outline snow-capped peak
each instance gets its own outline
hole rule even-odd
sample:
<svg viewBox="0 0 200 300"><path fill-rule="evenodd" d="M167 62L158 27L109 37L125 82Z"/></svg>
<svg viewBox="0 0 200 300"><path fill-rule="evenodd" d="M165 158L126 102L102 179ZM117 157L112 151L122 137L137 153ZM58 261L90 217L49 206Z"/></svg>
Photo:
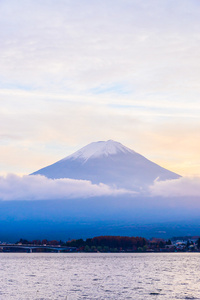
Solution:
<svg viewBox="0 0 200 300"><path fill-rule="evenodd" d="M102 156L107 156L116 154L121 153L125 153L129 152L130 153L134 153L134 151L124 146L120 143L112 140L107 140L109 141L103 141L93 142L82 148L76 152L69 156L64 159L78 159L76 158L87 160L92 157L93 158L101 157Z"/></svg>
<svg viewBox="0 0 200 300"><path fill-rule="evenodd" d="M153 184L154 180L159 177L159 180L175 179L181 177L178 175L165 169L150 161L141 155L115 141L110 140L106 141L94 142L84 147L73 154L51 165L32 173L32 175L43 175L49 178L57 179L58 178L68 178L80 180L88 180L95 184L103 183L109 185L136 191L147 187Z"/></svg>

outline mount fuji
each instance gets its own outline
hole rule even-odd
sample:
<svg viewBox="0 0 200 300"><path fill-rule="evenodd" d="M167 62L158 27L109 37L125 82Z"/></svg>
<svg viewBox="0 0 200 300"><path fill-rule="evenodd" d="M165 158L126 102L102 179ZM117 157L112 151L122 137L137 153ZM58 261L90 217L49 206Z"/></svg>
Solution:
<svg viewBox="0 0 200 300"><path fill-rule="evenodd" d="M43 238L51 239L84 238L100 235L120 235L170 238L171 236L198 235L200 225L199 198L167 196L152 195L150 185L155 186L154 182L159 180L161 185L166 180L178 179L180 176L152 162L141 155L117 142L111 140L91 143L78 151L59 161L35 172L31 175L39 174L44 176L26 176L22 179L25 184L21 185L20 180L14 181L15 185L11 184L11 195L17 186L17 199L8 201L0 201L0 240L7 240L14 241L23 237L28 239ZM31 193L41 193L41 198L26 198L26 196L18 197L27 193L27 189ZM111 190L111 193L93 193L96 188L100 189ZM56 188L65 196L60 197L56 196ZM42 198L48 188L47 194L51 197ZM3 181L2 187L6 190L7 186ZM76 197L71 197L74 188ZM70 178L70 180L58 180L61 178ZM81 195L81 190L88 193ZM119 189L123 192L118 194Z"/></svg>
<svg viewBox="0 0 200 300"><path fill-rule="evenodd" d="M74 153L59 161L53 164L39 170L30 175L36 175L40 174L52 179L65 178L88 180L95 184L103 183L113 187L130 189L137 191L141 190L150 185L156 180L161 181L171 179L176 179L180 177L179 175L168 170L150 161L143 156L128 148L118 142L111 140L105 141L93 142Z"/></svg>

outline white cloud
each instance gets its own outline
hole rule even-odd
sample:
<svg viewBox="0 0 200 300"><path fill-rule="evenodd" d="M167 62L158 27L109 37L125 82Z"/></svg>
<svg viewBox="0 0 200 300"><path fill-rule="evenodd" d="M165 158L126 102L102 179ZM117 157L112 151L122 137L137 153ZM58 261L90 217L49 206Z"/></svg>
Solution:
<svg viewBox="0 0 200 300"><path fill-rule="evenodd" d="M93 184L89 181L83 180L77 180L65 178L61 179L49 179L44 176L39 175L33 176L34 175L21 177L13 174L10 174L5 177L1 176L0 179L0 200L8 201L17 200L54 200L59 199L82 198L90 197L109 196L114 196L126 194L134 195L134 192L122 189L113 188L107 185L101 183L99 184Z"/></svg>
<svg viewBox="0 0 200 300"><path fill-rule="evenodd" d="M153 186L150 187L150 192L152 196L173 197L200 197L200 177L180 177L182 178L172 180L160 181L155 181Z"/></svg>
<svg viewBox="0 0 200 300"><path fill-rule="evenodd" d="M43 91L72 94L80 91L79 97L86 91L96 87L100 89L105 86L109 92L110 86L122 85L124 90L128 89L137 95L142 93L146 96L150 93L167 93L168 96L175 92L184 97L188 87L198 89L198 76L199 54L196 50L199 46L198 30L199 26L199 6L196 1L190 1L190 8L185 1L179 0L170 5L168 0L160 1L112 1L56 1L56 4L52 1L15 1L9 0L0 2L1 24L0 30L1 40L0 76L3 87L13 88L18 87L23 90L32 90L37 89Z"/></svg>
<svg viewBox="0 0 200 300"><path fill-rule="evenodd" d="M183 174L181 166L186 162L181 158L179 162L180 153L195 167L188 166L190 174L198 173L197 159L199 152L198 135L200 107L199 102L199 79L200 57L199 19L200 9L199 1L193 0L162 1L158 0L109 0L93 1L89 0L63 1L6 0L0 2L0 37L1 45L0 68L0 154L1 160L0 169L4 172L28 173L57 160L92 141L112 139L118 140L144 155L167 167L166 160L178 160L178 166L173 170L173 163L169 167L174 171ZM165 131L165 125L181 129L176 131L173 141ZM187 122L194 123L193 128L187 126ZM190 133L185 138L185 132L189 127ZM176 141L177 154L173 149ZM192 141L188 143L188 137L192 137Z"/></svg>

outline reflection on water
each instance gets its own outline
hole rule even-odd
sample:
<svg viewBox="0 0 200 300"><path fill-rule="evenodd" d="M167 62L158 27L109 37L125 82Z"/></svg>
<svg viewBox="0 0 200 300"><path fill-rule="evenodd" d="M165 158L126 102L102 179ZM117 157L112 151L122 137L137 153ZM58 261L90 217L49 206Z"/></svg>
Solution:
<svg viewBox="0 0 200 300"><path fill-rule="evenodd" d="M0 253L0 299L30 300L39 299L62 299L66 300L87 299L133 299L137 300L152 299L200 299L200 253L153 253L129 254L77 253L73 254L61 253L60 254L54 253L22 253Z"/></svg>

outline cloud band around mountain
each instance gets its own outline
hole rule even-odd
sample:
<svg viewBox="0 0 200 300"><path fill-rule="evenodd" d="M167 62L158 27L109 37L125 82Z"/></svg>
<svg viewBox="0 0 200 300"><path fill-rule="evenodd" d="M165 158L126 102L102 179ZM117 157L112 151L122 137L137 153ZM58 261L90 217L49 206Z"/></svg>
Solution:
<svg viewBox="0 0 200 300"><path fill-rule="evenodd" d="M40 175L27 175L22 177L12 174L10 174L5 177L1 176L0 179L0 200L8 201L17 200L53 200L60 199L83 198L89 197L110 196L114 196L126 194L134 194L134 192L123 189L114 188L102 183L97 184L93 184L89 181L85 180L78 180L66 178L56 179L50 179L44 176Z"/></svg>
<svg viewBox="0 0 200 300"><path fill-rule="evenodd" d="M161 181L155 180L154 185L150 186L150 193L152 196L173 197L196 197L200 196L200 177L181 177L181 178L170 180Z"/></svg>
<svg viewBox="0 0 200 300"><path fill-rule="evenodd" d="M175 197L181 198L182 197L200 197L200 177L182 177L178 179L160 181L156 180L153 185L149 187L148 191L141 191L141 194L134 191L110 186L102 183L96 184L92 184L92 182L87 180L79 180L67 178L55 179L50 179L41 175L26 175L22 177L14 174L8 174L6 177L0 176L0 200L7 201L12 201L16 200L21 201L30 200L48 200L80 198L85 198L105 196L120 196L124 195L152 197L164 197L168 198Z"/></svg>

